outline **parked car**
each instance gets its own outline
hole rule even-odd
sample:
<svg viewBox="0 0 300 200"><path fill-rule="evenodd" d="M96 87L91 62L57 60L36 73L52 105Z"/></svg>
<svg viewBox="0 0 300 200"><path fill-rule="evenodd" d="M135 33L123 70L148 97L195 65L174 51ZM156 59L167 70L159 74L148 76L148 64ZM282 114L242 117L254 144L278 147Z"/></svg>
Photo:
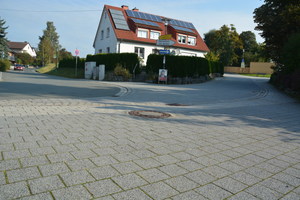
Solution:
<svg viewBox="0 0 300 200"><path fill-rule="evenodd" d="M14 66L14 70L16 70L23 71L25 67L23 65L17 64Z"/></svg>

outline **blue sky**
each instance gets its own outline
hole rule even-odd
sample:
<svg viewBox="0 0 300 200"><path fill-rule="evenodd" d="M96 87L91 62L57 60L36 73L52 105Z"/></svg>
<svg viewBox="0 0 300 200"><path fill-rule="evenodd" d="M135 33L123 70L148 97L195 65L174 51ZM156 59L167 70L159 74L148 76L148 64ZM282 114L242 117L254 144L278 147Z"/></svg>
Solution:
<svg viewBox="0 0 300 200"><path fill-rule="evenodd" d="M80 56L84 57L88 54L93 54L94 50L92 46L104 4L116 6L128 5L130 9L135 7L144 12L165 16L171 18L192 22L202 37L209 31L213 29L218 29L225 24L227 25L234 24L239 33L250 30L256 34L258 43L264 41L254 29L256 25L253 21L253 12L255 8L259 7L263 4L263 0L189 0L185 1L181 0L153 0L149 1L135 0L0 0L0 18L5 20L8 27L9 25L7 37L10 41L19 41L17 42L27 41L35 48L39 42L39 36L42 36L47 21L53 21L57 32L60 36L59 41L61 45L73 54L77 47L80 51Z"/></svg>

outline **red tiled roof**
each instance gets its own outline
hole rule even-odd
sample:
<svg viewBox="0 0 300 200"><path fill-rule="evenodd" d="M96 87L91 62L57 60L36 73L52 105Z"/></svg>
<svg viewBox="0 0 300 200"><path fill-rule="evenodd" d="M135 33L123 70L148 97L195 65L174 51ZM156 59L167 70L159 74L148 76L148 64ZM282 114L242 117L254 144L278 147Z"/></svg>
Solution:
<svg viewBox="0 0 300 200"><path fill-rule="evenodd" d="M17 49L21 50L25 48L24 47L29 43L25 42L7 42L9 48L12 49Z"/></svg>
<svg viewBox="0 0 300 200"><path fill-rule="evenodd" d="M156 40L151 39L147 38L141 38L137 37L136 29L136 25L127 15L125 11L125 9L108 5L103 6L107 12L117 38L118 39L137 42L147 43L155 45L156 44ZM188 33L190 34L185 34L187 35L196 36L196 45L194 46L186 44L182 44L178 43L176 39L176 35L177 33L173 30L169 28L168 29L168 34L172 34L173 35L172 40L175 42L174 47L178 47L192 50L208 52L210 50L209 49L205 43L196 29L193 29L194 34ZM130 28L130 31L118 29L115 28L113 20L110 11L109 13L109 9L117 10L122 11L123 14ZM161 30L163 36L166 31L166 28L163 22L156 22L159 26L158 30ZM148 29L155 30L155 28L148 27L150 28ZM181 33L183 32L178 32Z"/></svg>

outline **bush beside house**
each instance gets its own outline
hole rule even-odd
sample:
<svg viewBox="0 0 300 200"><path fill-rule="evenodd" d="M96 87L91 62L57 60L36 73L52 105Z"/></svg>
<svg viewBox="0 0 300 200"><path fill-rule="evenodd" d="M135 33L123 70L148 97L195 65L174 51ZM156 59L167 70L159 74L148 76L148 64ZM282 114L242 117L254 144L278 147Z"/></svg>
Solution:
<svg viewBox="0 0 300 200"><path fill-rule="evenodd" d="M10 66L11 64L9 60L1 59L0 60L0 71L3 72L4 72L10 69Z"/></svg>

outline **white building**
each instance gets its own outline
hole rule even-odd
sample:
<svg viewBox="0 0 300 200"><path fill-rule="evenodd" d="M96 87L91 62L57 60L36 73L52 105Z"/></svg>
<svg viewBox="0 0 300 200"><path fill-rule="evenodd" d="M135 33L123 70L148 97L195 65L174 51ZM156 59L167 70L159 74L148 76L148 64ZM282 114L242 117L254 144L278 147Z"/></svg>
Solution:
<svg viewBox="0 0 300 200"><path fill-rule="evenodd" d="M27 53L32 57L36 57L36 53L34 48L32 48L30 44L27 42L9 42L7 43L11 53L13 54L16 53Z"/></svg>
<svg viewBox="0 0 300 200"><path fill-rule="evenodd" d="M168 48L174 55L185 55L203 57L209 50L200 35L195 28L192 23L168 18L161 16L141 12L137 9L130 10L127 6L117 7L105 5L102 14L94 41L93 47L95 48L95 54L102 53L137 53L143 60L145 65L149 54L156 53L165 47L161 46L157 46L156 43L160 36L165 35L169 35L168 39L173 41L174 45Z"/></svg>

